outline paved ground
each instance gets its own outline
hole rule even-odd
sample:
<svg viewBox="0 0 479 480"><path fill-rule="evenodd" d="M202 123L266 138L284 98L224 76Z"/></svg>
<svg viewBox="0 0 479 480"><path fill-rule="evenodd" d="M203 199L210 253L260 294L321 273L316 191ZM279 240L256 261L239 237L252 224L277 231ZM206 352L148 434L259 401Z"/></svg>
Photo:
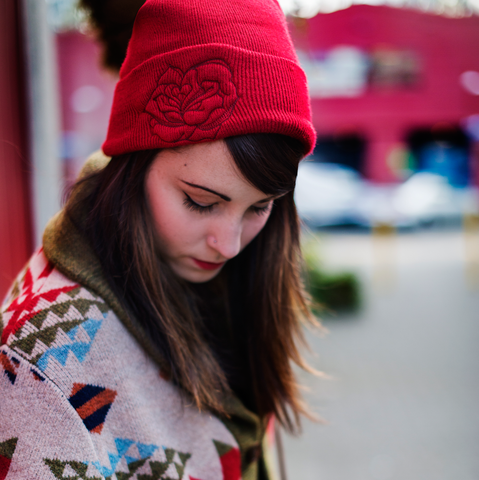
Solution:
<svg viewBox="0 0 479 480"><path fill-rule="evenodd" d="M308 396L311 406L328 422L324 426L305 421L303 436L296 438L286 438L288 480L479 480L479 262L479 237L467 238L460 232L410 234L388 239L373 240L367 235L325 235L320 238L318 247L327 267L332 270L347 269L357 271L364 284L364 307L360 315L328 319L324 323L330 333L323 338L308 335L316 356L312 361L315 366L333 377L330 381L303 377L311 390Z"/></svg>

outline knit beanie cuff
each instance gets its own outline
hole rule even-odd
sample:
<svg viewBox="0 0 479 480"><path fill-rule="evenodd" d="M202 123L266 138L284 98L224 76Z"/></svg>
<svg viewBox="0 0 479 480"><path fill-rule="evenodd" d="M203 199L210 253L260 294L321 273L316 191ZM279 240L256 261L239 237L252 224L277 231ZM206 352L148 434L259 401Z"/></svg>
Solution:
<svg viewBox="0 0 479 480"><path fill-rule="evenodd" d="M315 133L310 121L311 115L305 74L296 63L286 58L255 52L224 44L205 44L188 47L151 57L129 72L123 72L116 88L107 138L102 147L105 154L111 156L142 150L171 147L215 140L238 135L254 133L279 133L298 139L305 145L305 154L310 154L315 142Z"/></svg>

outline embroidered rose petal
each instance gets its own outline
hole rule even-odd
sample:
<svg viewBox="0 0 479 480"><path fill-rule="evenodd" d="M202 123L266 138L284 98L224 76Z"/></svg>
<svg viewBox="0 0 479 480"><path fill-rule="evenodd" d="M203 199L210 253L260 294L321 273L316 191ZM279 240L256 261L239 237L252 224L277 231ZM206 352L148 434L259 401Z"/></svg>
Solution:
<svg viewBox="0 0 479 480"><path fill-rule="evenodd" d="M153 117L152 132L164 141L171 143L186 139L197 141L215 138L222 123L228 120L232 113L238 98L230 70L222 60L213 60L205 62L190 69L183 74L178 68L170 67L159 79L158 86L144 110Z"/></svg>

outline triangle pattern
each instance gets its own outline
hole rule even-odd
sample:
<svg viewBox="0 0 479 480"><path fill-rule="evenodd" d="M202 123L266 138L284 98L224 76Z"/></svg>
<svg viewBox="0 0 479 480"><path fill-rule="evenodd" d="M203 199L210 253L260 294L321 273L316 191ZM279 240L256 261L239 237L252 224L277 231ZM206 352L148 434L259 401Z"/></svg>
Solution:
<svg viewBox="0 0 479 480"><path fill-rule="evenodd" d="M223 473L223 480L241 480L241 457L239 449L237 448L219 441L213 440L214 444L219 455L222 469Z"/></svg>
<svg viewBox="0 0 479 480"><path fill-rule="evenodd" d="M58 479L69 480L102 480L100 477L87 475L88 463L86 463L75 461L61 461L57 459L49 459L45 458L44 462L49 468L54 477Z"/></svg>
<svg viewBox="0 0 479 480"><path fill-rule="evenodd" d="M8 459L12 459L13 455L15 451L18 439L19 438L12 438L10 439L0 443L0 455Z"/></svg>
<svg viewBox="0 0 479 480"><path fill-rule="evenodd" d="M16 380L17 374L17 368L15 364L17 364L14 359L9 357L5 352L0 352L0 367L3 367L4 374L8 379L13 386Z"/></svg>
<svg viewBox="0 0 479 480"><path fill-rule="evenodd" d="M109 309L103 301L98 299L94 300L82 298L80 294L84 289L77 286L74 290L62 295L69 300L62 303L57 302L35 313L11 335L9 345L42 369L45 370L51 357L56 358L61 365L65 364L67 356L70 351L82 362L89 351L92 343ZM81 324L82 330L81 341L77 341L75 337ZM31 354L36 350L40 354L35 357ZM36 349L37 342L44 346Z"/></svg>
<svg viewBox="0 0 479 480"><path fill-rule="evenodd" d="M104 477L110 477L115 473L117 478L122 480L133 476L134 472L144 464L158 448L156 445L148 445L133 441L133 440L122 438L115 438L115 445L118 453L108 453L110 463L110 467L103 466L97 461L91 463L93 464ZM121 472L116 472L116 470L120 463L120 460L123 466L125 461L131 473ZM138 453L141 458L135 458L131 455ZM131 454L127 455L128 451Z"/></svg>
<svg viewBox="0 0 479 480"><path fill-rule="evenodd" d="M140 455L140 458L146 458L151 456L158 448L157 446L152 444L148 445L140 443L137 443L138 450Z"/></svg>
<svg viewBox="0 0 479 480"><path fill-rule="evenodd" d="M65 366L69 353L72 352L77 359L82 363L89 352L93 343L95 337L102 323L103 322L90 318L83 322L77 321L77 325L65 332L71 342L70 344L66 344L59 346L51 347L41 355L37 362L37 366L44 372L48 366L49 360L52 357L56 359L62 366ZM77 341L75 339L80 324L89 333L89 342ZM62 328L63 324L57 324L57 330Z"/></svg>

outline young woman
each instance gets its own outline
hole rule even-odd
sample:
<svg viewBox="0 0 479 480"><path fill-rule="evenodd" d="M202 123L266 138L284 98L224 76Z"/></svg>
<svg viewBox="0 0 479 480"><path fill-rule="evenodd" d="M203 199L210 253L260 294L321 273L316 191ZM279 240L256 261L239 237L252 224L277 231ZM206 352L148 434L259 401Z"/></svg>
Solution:
<svg viewBox="0 0 479 480"><path fill-rule="evenodd" d="M0 479L151 479L226 480L270 478L264 439L268 421L274 418L293 431L304 411L290 362L304 366L296 343L302 339L300 321L310 317L300 279L299 226L292 195L299 161L315 145L305 77L298 64L280 8L275 0L249 0L215 1L147 0L138 12L116 90L107 138L100 152L91 156L65 207L47 226L42 246L15 282L2 308L0 360Z"/></svg>

